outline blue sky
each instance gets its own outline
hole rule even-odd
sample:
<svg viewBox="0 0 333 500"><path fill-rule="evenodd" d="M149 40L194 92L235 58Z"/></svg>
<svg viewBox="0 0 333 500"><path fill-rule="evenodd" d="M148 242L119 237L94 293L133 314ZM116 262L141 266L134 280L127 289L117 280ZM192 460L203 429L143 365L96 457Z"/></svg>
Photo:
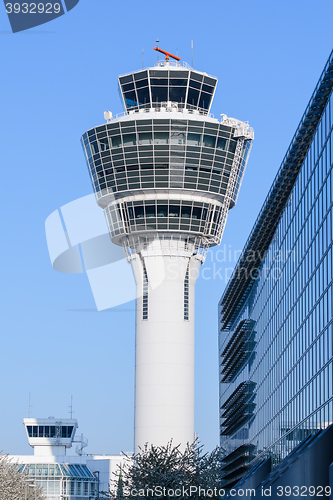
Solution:
<svg viewBox="0 0 333 500"><path fill-rule="evenodd" d="M12 454L30 453L22 422L28 414L28 397L31 392L32 403L31 416L67 417L72 394L80 430L89 440L88 453L116 453L133 450L134 394L134 345L135 319L133 302L102 312L97 311L86 275L57 274L52 268L47 250L44 226L47 217L62 205L93 192L79 141L83 131L104 122L103 113L106 108L117 114L122 111L117 89L117 75L141 68L143 48L147 67L157 61L153 48L158 36L161 46L191 64L191 40L194 39L194 67L218 77L219 81L212 111L218 118L221 113L249 122L255 130L255 140L237 205L230 213L220 250L226 249L226 262L217 262L214 252L208 256L205 266L210 268L209 281L199 277L196 293L196 402L195 427L201 441L209 449L218 444L217 304L225 285L225 269L234 266L233 252L242 248L331 50L333 5L331 0L281 0L277 2L265 0L219 0L170 2L128 0L126 4L109 0L82 0L71 12L47 24L22 33L12 34L4 7L0 7L1 79L1 229L1 371L0 398L1 404L0 449Z"/></svg>

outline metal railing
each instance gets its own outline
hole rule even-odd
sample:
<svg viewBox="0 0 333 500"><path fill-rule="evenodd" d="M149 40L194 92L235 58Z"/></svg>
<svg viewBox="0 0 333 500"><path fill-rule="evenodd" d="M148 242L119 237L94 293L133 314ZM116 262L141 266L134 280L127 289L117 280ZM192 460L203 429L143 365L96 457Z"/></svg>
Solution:
<svg viewBox="0 0 333 500"><path fill-rule="evenodd" d="M127 111L113 115L106 121L109 123L119 119L125 116L129 116L139 113L170 112L178 112L185 113L191 115L196 115L207 116L214 119L214 115L210 113L205 109L194 106L189 104L170 101L166 101L164 102L157 102L144 104L131 108Z"/></svg>
<svg viewBox="0 0 333 500"><path fill-rule="evenodd" d="M171 101L167 101L163 102L157 102L139 105L121 113L114 115L111 112L107 111L108 115L105 114L105 118L108 124L125 116L129 116L137 114L161 112L179 112L187 115L204 116L215 119L214 114L210 113L205 109L194 106L186 103L182 103ZM219 122L229 126L235 127L235 138L241 138L253 140L254 136L253 128L249 126L248 122L244 122L228 116L222 113Z"/></svg>

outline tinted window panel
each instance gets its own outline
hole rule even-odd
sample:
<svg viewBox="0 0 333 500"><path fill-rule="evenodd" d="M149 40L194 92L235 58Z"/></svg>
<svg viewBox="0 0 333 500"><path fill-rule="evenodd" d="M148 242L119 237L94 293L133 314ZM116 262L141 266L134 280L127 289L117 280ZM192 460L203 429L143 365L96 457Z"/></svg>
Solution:
<svg viewBox="0 0 333 500"><path fill-rule="evenodd" d="M186 70L171 70L170 69L169 74L170 79L175 78L180 78L187 79L189 72Z"/></svg>
<svg viewBox="0 0 333 500"><path fill-rule="evenodd" d="M170 205L169 209L169 213L170 217L179 217L180 213L180 206L174 205Z"/></svg>
<svg viewBox="0 0 333 500"><path fill-rule="evenodd" d="M167 101L168 99L168 88L166 87L152 87L152 102L158 102Z"/></svg>
<svg viewBox="0 0 333 500"><path fill-rule="evenodd" d="M144 218L144 208L141 206L137 207L134 207L135 214L135 218Z"/></svg>
<svg viewBox="0 0 333 500"><path fill-rule="evenodd" d="M119 136L114 136L116 137L112 137L112 147L117 147L121 146L122 142L121 144L121 137Z"/></svg>
<svg viewBox="0 0 333 500"><path fill-rule="evenodd" d="M202 82L203 76L203 75L198 74L194 72L191 72L191 76L190 74L191 79L201 82Z"/></svg>
<svg viewBox="0 0 333 500"><path fill-rule="evenodd" d="M121 124L121 125L123 131L129 128L133 128L134 131L135 123L134 121L128 121L126 122Z"/></svg>
<svg viewBox="0 0 333 500"><path fill-rule="evenodd" d="M127 134L123 136L123 142L124 146L131 145L136 145L136 134Z"/></svg>
<svg viewBox="0 0 333 500"><path fill-rule="evenodd" d="M217 80L213 79L209 77L205 76L204 79L204 83L214 87L216 86Z"/></svg>
<svg viewBox="0 0 333 500"><path fill-rule="evenodd" d="M185 132L172 131L170 140L171 144L176 145L181 145L185 143ZM179 155L179 151L178 151L174 154L177 156Z"/></svg>
<svg viewBox="0 0 333 500"><path fill-rule="evenodd" d="M146 217L156 217L156 209L155 205L149 205L145 207L146 213Z"/></svg>
<svg viewBox="0 0 333 500"><path fill-rule="evenodd" d="M184 103L185 102L186 92L186 87L170 87L169 90L169 100L171 101Z"/></svg>
<svg viewBox="0 0 333 500"><path fill-rule="evenodd" d="M121 84L125 84L133 81L132 75L126 75L128 76L124 76L119 79L119 80Z"/></svg>
<svg viewBox="0 0 333 500"><path fill-rule="evenodd" d="M236 144L238 143L234 140L230 140L229 148L229 152L234 153L236 149Z"/></svg>
<svg viewBox="0 0 333 500"><path fill-rule="evenodd" d="M98 147L97 142L92 142L91 144L91 148L92 154L95 154L99 152L99 151Z"/></svg>
<svg viewBox="0 0 333 500"><path fill-rule="evenodd" d="M137 73L132 76L134 76L134 80L140 80L146 78L147 78L148 74L147 76L147 71L143 71L138 73Z"/></svg>
<svg viewBox="0 0 333 500"><path fill-rule="evenodd" d="M200 89L201 87L201 83L193 80L190 80L190 87L197 88L195 89Z"/></svg>
<svg viewBox="0 0 333 500"><path fill-rule="evenodd" d="M144 87L146 88L138 89L137 93L138 95L138 100L139 104L146 104L150 102L150 98L149 91L148 87Z"/></svg>
<svg viewBox="0 0 333 500"><path fill-rule="evenodd" d="M186 207L182 206L181 211L181 217L186 218L190 218L191 216L191 207Z"/></svg>
<svg viewBox="0 0 333 500"><path fill-rule="evenodd" d="M202 91L212 94L214 90L214 88L208 85L203 85L202 87Z"/></svg>
<svg viewBox="0 0 333 500"><path fill-rule="evenodd" d="M145 87L148 87L148 79L143 79L145 80L136 81L136 83L135 84L137 89Z"/></svg>
<svg viewBox="0 0 333 500"><path fill-rule="evenodd" d="M188 94L187 103L194 106L197 106L198 102L199 94L199 92L200 91L189 88Z"/></svg>
<svg viewBox="0 0 333 500"><path fill-rule="evenodd" d="M151 86L163 86L167 87L168 85L168 80L166 79L161 78L159 79L152 79L150 80Z"/></svg>
<svg viewBox="0 0 333 500"><path fill-rule="evenodd" d="M208 135L204 135L203 138L203 146L215 148L215 144L216 138L212 136Z"/></svg>
<svg viewBox="0 0 333 500"><path fill-rule="evenodd" d="M227 140L223 138L218 138L217 145L217 149L226 150L226 148Z"/></svg>
<svg viewBox="0 0 333 500"><path fill-rule="evenodd" d="M169 134L166 132L155 132L154 135L154 143L157 144L168 144Z"/></svg>
<svg viewBox="0 0 333 500"><path fill-rule="evenodd" d="M134 219L134 212L132 207L128 207L128 211L129 217L130 219Z"/></svg>
<svg viewBox="0 0 333 500"><path fill-rule="evenodd" d="M102 138L104 139L100 139L99 142L100 149L101 151L105 151L105 150L109 149L109 145L108 140L107 138Z"/></svg>
<svg viewBox="0 0 333 500"><path fill-rule="evenodd" d="M132 81L131 83L123 85L122 84L122 88L123 92L130 91L130 90L134 90L134 84Z"/></svg>
<svg viewBox="0 0 333 500"><path fill-rule="evenodd" d="M179 79L171 78L169 84L171 86L185 86L186 88L188 80L186 79Z"/></svg>
<svg viewBox="0 0 333 500"><path fill-rule="evenodd" d="M168 206L166 205L162 205L158 204L157 211L157 216L160 217L167 217L168 213Z"/></svg>
<svg viewBox="0 0 333 500"><path fill-rule="evenodd" d="M139 133L139 144L143 144L141 145L147 144L151 144L152 140L152 133L148 132L144 132L146 133Z"/></svg>
<svg viewBox="0 0 333 500"><path fill-rule="evenodd" d="M124 92L124 97L127 105L128 104L130 106L137 106L136 95L134 91L130 91L125 93Z"/></svg>
<svg viewBox="0 0 333 500"><path fill-rule="evenodd" d="M188 133L187 141L188 145L199 146L200 146L201 140L201 134L198 134Z"/></svg>
<svg viewBox="0 0 333 500"><path fill-rule="evenodd" d="M201 93L200 97L199 106L200 108L207 109L209 108L212 97L212 96L213 95L202 92Z"/></svg>

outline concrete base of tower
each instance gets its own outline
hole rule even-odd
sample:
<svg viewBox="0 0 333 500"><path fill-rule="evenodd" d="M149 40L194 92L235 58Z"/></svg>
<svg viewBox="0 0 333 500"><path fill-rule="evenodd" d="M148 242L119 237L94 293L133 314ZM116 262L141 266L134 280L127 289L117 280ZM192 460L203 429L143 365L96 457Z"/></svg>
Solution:
<svg viewBox="0 0 333 500"><path fill-rule="evenodd" d="M195 283L204 257L193 253L193 249L187 249L185 242L177 242L156 240L144 249L130 257L137 287L136 326L136 369L135 392L135 452L147 444L156 446L165 445L172 440L174 446L180 445L182 450L194 440L194 303Z"/></svg>

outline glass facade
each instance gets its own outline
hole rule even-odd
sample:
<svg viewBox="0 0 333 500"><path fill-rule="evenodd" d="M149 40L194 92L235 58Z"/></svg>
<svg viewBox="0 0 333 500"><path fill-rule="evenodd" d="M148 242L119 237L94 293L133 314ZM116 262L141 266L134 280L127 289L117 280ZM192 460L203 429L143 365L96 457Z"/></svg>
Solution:
<svg viewBox="0 0 333 500"><path fill-rule="evenodd" d="M331 56L283 164L220 303L220 332L219 336L220 370L220 414L221 444L227 454L223 471L225 487L232 487L253 464L270 455L275 466L306 437L320 428L325 428L333 422L333 233L333 106L332 87L333 65ZM279 202L273 203L278 188L287 194L286 204L277 209ZM313 120L309 120L317 95L321 95L321 108ZM290 182L280 182L289 165ZM294 154L297 143L303 137L303 146ZM320 89L326 89L324 96ZM270 230L270 217L273 221Z"/></svg>
<svg viewBox="0 0 333 500"><path fill-rule="evenodd" d="M211 104L217 82L217 79L202 73L184 68L179 65L173 67L169 62L168 67L158 67L133 73L119 77L119 83L126 109L129 110L139 106L155 106L159 103L168 102L178 102L196 109L200 108L206 111L210 109Z"/></svg>
<svg viewBox="0 0 333 500"><path fill-rule="evenodd" d="M87 466L78 464L47 464L25 464L20 467L20 470L25 472L29 479L33 479L42 486L45 495L47 500L59 500L59 498L70 500L87 500L91 498L95 498L98 490L96 477L90 472Z"/></svg>
<svg viewBox="0 0 333 500"><path fill-rule="evenodd" d="M134 192L150 189L182 189L208 192L214 196L225 195L235 155L238 139L235 135L235 126L224 125L216 120L196 120L184 119L184 113L179 113L179 119L150 119L143 115L137 120L126 120L100 126L90 130L83 135L82 141L94 189L99 199L104 195L127 191ZM235 204L251 144L249 139L242 144L239 175L233 196L232 204Z"/></svg>
<svg viewBox="0 0 333 500"><path fill-rule="evenodd" d="M184 111L170 112L173 118L151 118L144 113L133 120L128 117L92 129L83 135L82 142L98 203L104 208L112 238L116 237L118 242L126 235L137 233L153 233L157 231L172 231L183 234L192 233L185 236L201 238L206 246L219 243L229 209L235 205L252 143L253 133L247 124L226 118L220 121L207 117L195 120L185 119ZM160 111L154 114L158 116L164 114Z"/></svg>
<svg viewBox="0 0 333 500"><path fill-rule="evenodd" d="M31 426L33 425L27 425L26 428L29 437L50 438L72 438L73 434L74 426L51 426L37 425Z"/></svg>
<svg viewBox="0 0 333 500"><path fill-rule="evenodd" d="M194 233L204 236L216 236L217 234L222 214L222 206L218 204L206 203L191 200L157 199L157 200L128 201L109 206L105 211L112 237L123 233L138 232L143 231L144 233L155 232L158 230L169 230L180 231L183 233Z"/></svg>

